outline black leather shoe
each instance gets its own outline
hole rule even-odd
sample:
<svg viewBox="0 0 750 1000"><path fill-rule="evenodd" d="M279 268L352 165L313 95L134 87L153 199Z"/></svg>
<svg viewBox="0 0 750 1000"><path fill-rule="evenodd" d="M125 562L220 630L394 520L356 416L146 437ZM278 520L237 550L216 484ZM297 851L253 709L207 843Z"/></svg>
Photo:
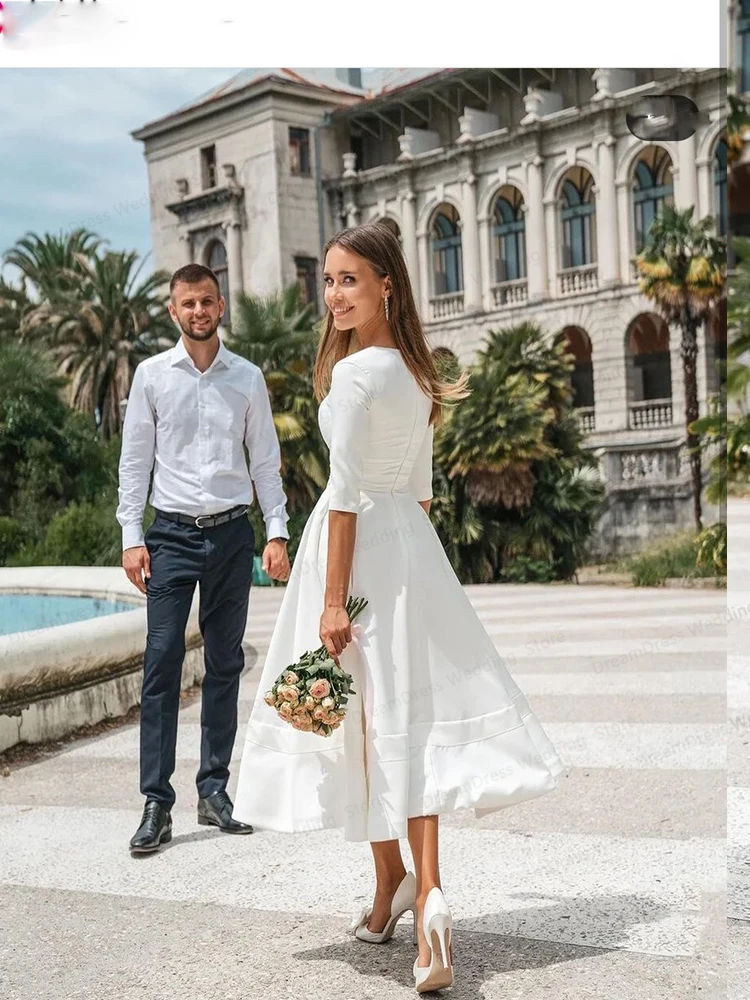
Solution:
<svg viewBox="0 0 750 1000"><path fill-rule="evenodd" d="M132 854L146 854L158 851L161 845L172 840L172 827L171 812L165 808L157 800L148 800L145 806L140 826L130 842L130 850Z"/></svg>
<svg viewBox="0 0 750 1000"><path fill-rule="evenodd" d="M198 802L197 817L199 825L213 825L219 827L223 832L238 834L250 834L254 832L253 826L232 819L233 805L229 796L225 790L221 790L207 797L199 798Z"/></svg>

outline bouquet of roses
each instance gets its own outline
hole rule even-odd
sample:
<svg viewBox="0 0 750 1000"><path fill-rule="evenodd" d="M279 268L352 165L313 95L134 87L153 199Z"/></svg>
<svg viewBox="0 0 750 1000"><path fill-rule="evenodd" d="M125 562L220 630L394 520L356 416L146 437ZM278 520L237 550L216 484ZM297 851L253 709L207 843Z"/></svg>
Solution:
<svg viewBox="0 0 750 1000"><path fill-rule="evenodd" d="M277 678L271 690L266 693L264 700L270 707L275 708L280 717L300 731L311 732L327 737L339 727L346 714L348 695L354 693L352 676L344 671L334 662L324 645L313 652L306 651L297 663L288 666ZM352 622L368 603L365 599L354 599L350 597L345 608Z"/></svg>

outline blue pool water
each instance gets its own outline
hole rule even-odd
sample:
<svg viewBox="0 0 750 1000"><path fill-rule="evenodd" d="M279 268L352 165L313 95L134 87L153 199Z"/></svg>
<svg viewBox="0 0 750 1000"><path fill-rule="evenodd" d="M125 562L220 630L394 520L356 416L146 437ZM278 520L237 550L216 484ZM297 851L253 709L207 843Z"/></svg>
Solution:
<svg viewBox="0 0 750 1000"><path fill-rule="evenodd" d="M132 610L139 606L135 603L109 600L100 598L41 594L0 594L0 636L24 631L35 630Z"/></svg>

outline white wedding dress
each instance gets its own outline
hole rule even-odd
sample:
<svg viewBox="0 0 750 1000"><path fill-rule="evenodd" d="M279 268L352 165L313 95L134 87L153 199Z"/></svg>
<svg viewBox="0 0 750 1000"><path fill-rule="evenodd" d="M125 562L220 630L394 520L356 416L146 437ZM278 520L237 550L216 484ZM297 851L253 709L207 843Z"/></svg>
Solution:
<svg viewBox="0 0 750 1000"><path fill-rule="evenodd" d="M367 347L335 364L330 392L319 407L319 426L330 451L330 480L307 521L285 591L247 729L233 817L274 831L295 832L341 827L347 840L379 841L407 837L407 818L473 807L479 816L552 791L565 767L509 673L453 571L429 517L417 501L432 498L432 427L427 425L432 404L409 371L398 348ZM355 689L343 725L328 738L292 729L262 698L280 672L307 651L320 647L319 624L324 602L329 509L357 512L356 539L349 594L370 602L352 625L353 639L340 656L341 667L353 675Z"/></svg>

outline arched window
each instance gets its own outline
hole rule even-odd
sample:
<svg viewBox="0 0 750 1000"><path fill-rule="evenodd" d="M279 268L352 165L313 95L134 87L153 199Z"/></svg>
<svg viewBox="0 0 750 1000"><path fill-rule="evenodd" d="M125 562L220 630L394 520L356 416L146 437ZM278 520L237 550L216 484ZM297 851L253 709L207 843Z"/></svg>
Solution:
<svg viewBox="0 0 750 1000"><path fill-rule="evenodd" d="M458 213L451 205L442 205L433 220L431 236L432 244L434 295L462 292L463 287L462 249Z"/></svg>
<svg viewBox="0 0 750 1000"><path fill-rule="evenodd" d="M515 281L526 277L525 221L522 196L516 188L504 188L496 199L493 214L494 219L493 232L494 263L495 271L494 281L497 285L507 281Z"/></svg>
<svg viewBox="0 0 750 1000"><path fill-rule="evenodd" d="M223 326L229 327L231 323L231 303L229 291L227 254L224 245L218 240L214 240L210 246L207 258L207 266L216 274L222 296L225 300L226 304L222 322Z"/></svg>
<svg viewBox="0 0 750 1000"><path fill-rule="evenodd" d="M723 236L727 235L727 141L722 136L717 144L714 156L714 211L718 236Z"/></svg>
<svg viewBox="0 0 750 1000"><path fill-rule="evenodd" d="M726 384L727 342L727 298L722 298L714 309L710 322L711 343L713 358L712 372L709 384L709 391L716 392L720 386Z"/></svg>
<svg viewBox="0 0 750 1000"><path fill-rule="evenodd" d="M634 319L628 329L626 336L627 368L627 386L631 428L637 428L667 426L672 423L672 403L671 364L668 326L662 318L652 313L643 313Z"/></svg>
<svg viewBox="0 0 750 1000"><path fill-rule="evenodd" d="M747 93L750 89L750 4L745 0L740 0L737 24L737 34L740 48L739 59L740 67L739 78L740 92Z"/></svg>
<svg viewBox="0 0 750 1000"><path fill-rule="evenodd" d="M578 408L594 408L594 389L592 347L590 339L587 334L581 327L569 326L563 329L556 339L564 342L568 353L573 355L575 359L575 366L571 374L571 381L573 393L573 405Z"/></svg>
<svg viewBox="0 0 750 1000"><path fill-rule="evenodd" d="M594 181L589 171L581 167L574 167L568 173L563 182L561 190L562 207L561 211L562 231L562 269L568 269L594 263L596 259L595 238L595 216Z"/></svg>
<svg viewBox="0 0 750 1000"><path fill-rule="evenodd" d="M668 153L660 147L650 146L639 159L636 165L633 184L633 198L635 233L635 252L640 253L646 242L651 225L664 206L673 204L673 183L672 164Z"/></svg>

